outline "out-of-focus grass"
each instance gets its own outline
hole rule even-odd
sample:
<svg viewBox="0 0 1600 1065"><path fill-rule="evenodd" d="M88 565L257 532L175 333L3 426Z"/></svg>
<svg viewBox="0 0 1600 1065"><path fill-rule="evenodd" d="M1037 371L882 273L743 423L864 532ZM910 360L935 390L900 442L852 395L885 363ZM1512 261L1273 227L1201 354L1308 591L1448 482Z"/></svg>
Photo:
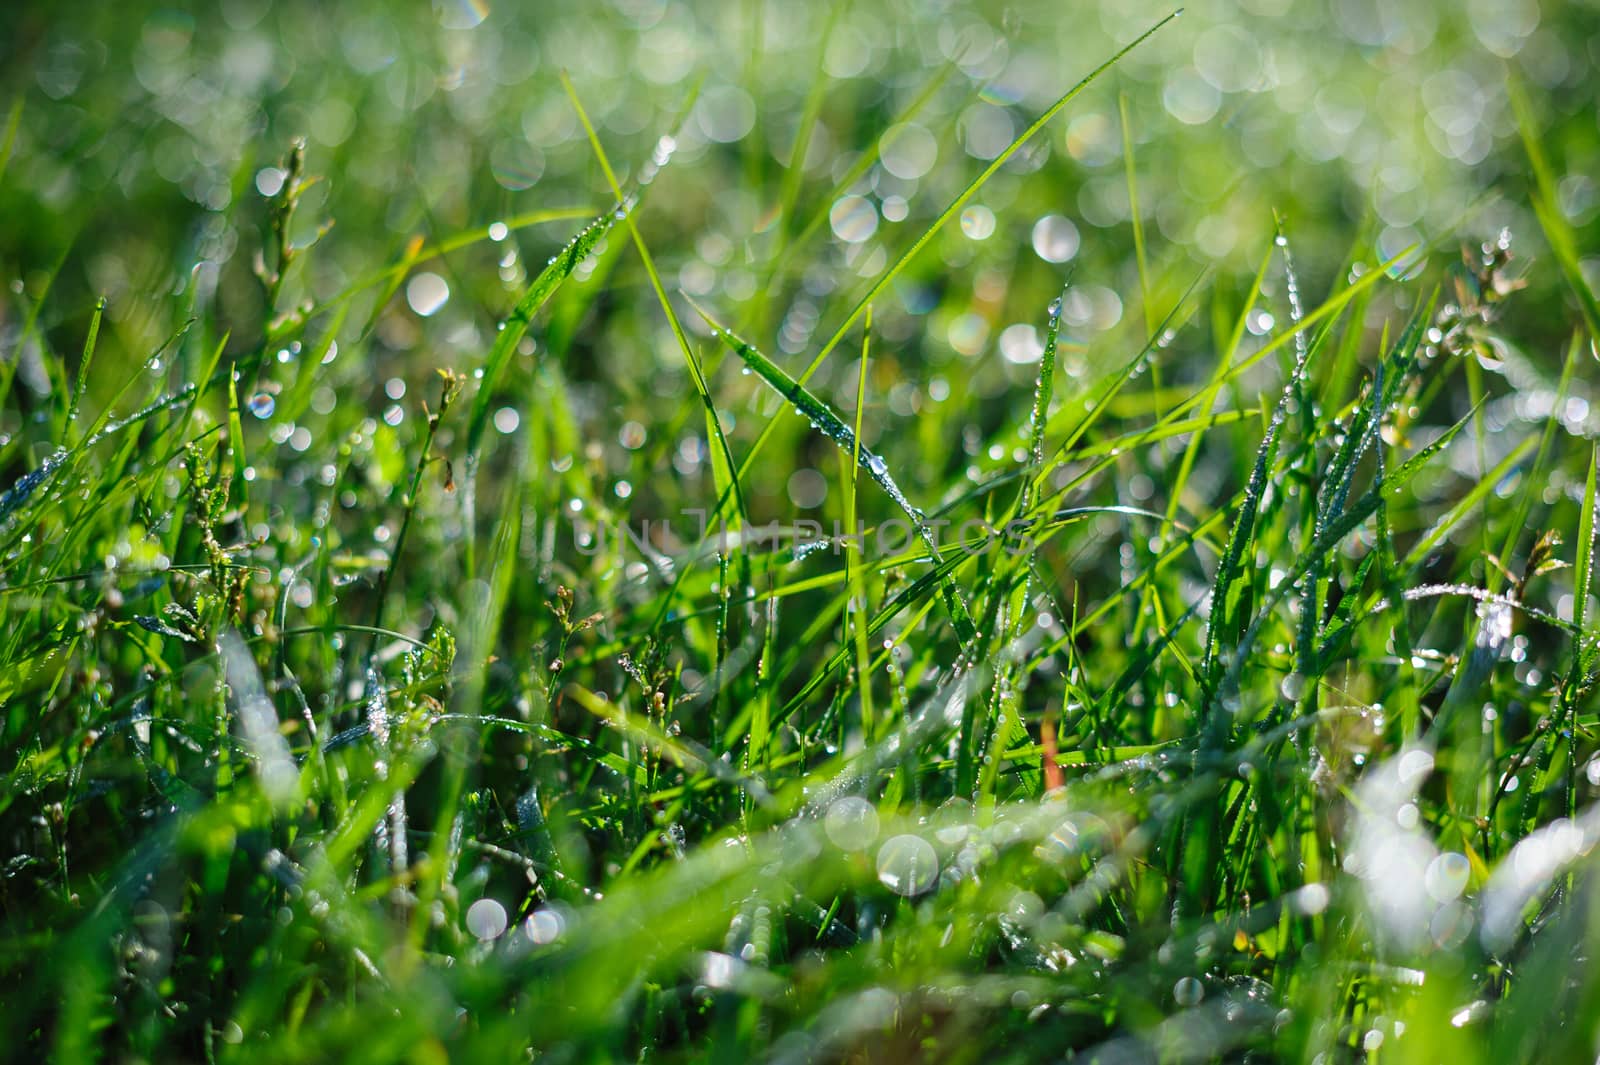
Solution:
<svg viewBox="0 0 1600 1065"><path fill-rule="evenodd" d="M213 7L11 4L0 27L0 603L0 1000L5 1052L22 1060L1032 1060L1586 1061L1596 1054L1592 850L1596 838L1594 329L1594 13L1577 5L1277 3L1169 9L620 3L577 9L227 1Z"/></svg>

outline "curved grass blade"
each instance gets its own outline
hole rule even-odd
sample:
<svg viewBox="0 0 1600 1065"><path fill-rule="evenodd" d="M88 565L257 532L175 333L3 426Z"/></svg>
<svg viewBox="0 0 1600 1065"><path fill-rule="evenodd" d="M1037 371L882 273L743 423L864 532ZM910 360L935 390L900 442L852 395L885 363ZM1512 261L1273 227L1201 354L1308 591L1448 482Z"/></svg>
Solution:
<svg viewBox="0 0 1600 1065"><path fill-rule="evenodd" d="M66 416L66 431L69 442L73 442L76 435L76 425L83 397L86 393L101 323L107 304L106 298L102 295L96 302L80 361L76 384L71 393Z"/></svg>
<svg viewBox="0 0 1600 1065"><path fill-rule="evenodd" d="M1029 510L1044 460L1044 444L1053 389L1062 308L1067 286L1063 286L1063 292L1049 306L1046 338L1034 394L1029 426L1029 449L1028 476L1019 495L1014 513L1025 513Z"/></svg>

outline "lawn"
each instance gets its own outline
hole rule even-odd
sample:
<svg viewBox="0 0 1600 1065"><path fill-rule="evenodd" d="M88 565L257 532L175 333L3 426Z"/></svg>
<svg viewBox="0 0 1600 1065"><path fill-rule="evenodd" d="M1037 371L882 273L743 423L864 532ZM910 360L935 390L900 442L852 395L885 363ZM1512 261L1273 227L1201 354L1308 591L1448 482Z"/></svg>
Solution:
<svg viewBox="0 0 1600 1065"><path fill-rule="evenodd" d="M1600 403L1600 16L1578 1L1130 3L606 3L10 0L0 18L0 1062L478 1062L1581 1062L1600 1055L1600 602L1594 584Z"/></svg>

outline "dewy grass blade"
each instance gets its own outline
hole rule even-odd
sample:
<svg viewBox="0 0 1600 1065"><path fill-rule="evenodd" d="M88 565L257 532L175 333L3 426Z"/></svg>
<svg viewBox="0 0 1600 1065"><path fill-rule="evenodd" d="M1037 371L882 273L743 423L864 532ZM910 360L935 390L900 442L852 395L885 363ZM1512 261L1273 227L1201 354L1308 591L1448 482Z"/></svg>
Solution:
<svg viewBox="0 0 1600 1065"><path fill-rule="evenodd" d="M690 298L690 303L714 332L744 363L790 403L815 428L854 457L859 468L865 470L908 518L928 549L935 567L943 564L943 560L923 511L913 505L890 473L885 460L859 443L855 433L828 406L749 343L732 333ZM940 584L956 630L963 643L969 643L976 635L970 614L953 581L946 579Z"/></svg>
<svg viewBox="0 0 1600 1065"><path fill-rule="evenodd" d="M102 296L97 300L83 349L75 387L72 391L66 417L66 430L68 447L75 445L79 436L76 425L84 395L87 389L101 323L106 307L106 299Z"/></svg>
<svg viewBox="0 0 1600 1065"><path fill-rule="evenodd" d="M484 432L488 424L495 388L537 312L634 205L621 201L614 209L598 216L552 258L528 286L510 314L500 325L495 342L487 358L468 421L466 445L466 469L469 477L475 473Z"/></svg>
<svg viewBox="0 0 1600 1065"><path fill-rule="evenodd" d="M1209 720L1218 691L1211 686L1224 626L1230 623L1229 597L1235 581L1239 576L1243 554L1256 531L1256 519L1268 485L1268 476L1274 466L1282 429L1287 420L1290 406L1297 396L1309 362L1310 348L1301 339L1305 318L1296 311L1297 320L1292 334L1296 337L1296 359L1273 413L1247 485L1244 502L1232 528L1223 557L1217 568L1206 632L1202 672L1208 679L1202 718ZM1285 247L1280 238L1279 248Z"/></svg>
<svg viewBox="0 0 1600 1065"><path fill-rule="evenodd" d="M1027 513L1032 501L1031 493L1044 462L1044 446L1050 406L1052 400L1063 303L1068 286L1064 286L1061 294L1049 305L1046 337L1035 387L1029 425L1029 469L1024 478L1024 487L1019 496L1016 513Z"/></svg>
<svg viewBox="0 0 1600 1065"><path fill-rule="evenodd" d="M718 544L722 546L726 528L730 525L740 528L749 516L741 487L740 468L733 455L710 392L703 368L666 293L652 255L633 219L627 217L627 227L658 303L667 319L688 370L704 411L707 439L715 442L711 463L718 500L712 519L719 525ZM584 129L591 146L612 190L620 195L621 186L597 133L566 70L560 76L563 87ZM716 692L723 693L722 677L728 628L728 554L718 550L719 581L725 592L717 621ZM751 579L749 553L742 550L737 553L740 584L748 585ZM698 94L696 83L682 109L685 116L689 113ZM732 522L726 521L725 508L731 498L735 508ZM674 584L681 580L686 568L680 569Z"/></svg>

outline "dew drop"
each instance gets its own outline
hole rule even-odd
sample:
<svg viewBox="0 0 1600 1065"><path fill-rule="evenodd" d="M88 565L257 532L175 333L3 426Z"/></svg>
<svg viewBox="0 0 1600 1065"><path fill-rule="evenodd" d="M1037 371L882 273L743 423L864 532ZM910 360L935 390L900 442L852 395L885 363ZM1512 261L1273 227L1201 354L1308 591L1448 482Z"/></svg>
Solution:
<svg viewBox="0 0 1600 1065"><path fill-rule="evenodd" d="M909 897L924 893L933 887L939 874L939 862L931 844L917 835L904 834L889 838L879 850L876 863L878 879L890 890L900 895Z"/></svg>
<svg viewBox="0 0 1600 1065"><path fill-rule="evenodd" d="M446 303L450 295L449 287L445 279L431 272L423 272L412 277L406 286L406 299L413 311L423 317L433 316Z"/></svg>
<svg viewBox="0 0 1600 1065"><path fill-rule="evenodd" d="M498 901L488 898L483 898L474 902L468 909L466 915L466 923L469 930L477 938L485 941L497 938L507 929L507 914L504 908Z"/></svg>
<svg viewBox="0 0 1600 1065"><path fill-rule="evenodd" d="M824 820L824 828L830 840L842 850L854 852L864 850L876 840L879 832L879 819L875 808L866 799L856 796L846 796L831 804Z"/></svg>

